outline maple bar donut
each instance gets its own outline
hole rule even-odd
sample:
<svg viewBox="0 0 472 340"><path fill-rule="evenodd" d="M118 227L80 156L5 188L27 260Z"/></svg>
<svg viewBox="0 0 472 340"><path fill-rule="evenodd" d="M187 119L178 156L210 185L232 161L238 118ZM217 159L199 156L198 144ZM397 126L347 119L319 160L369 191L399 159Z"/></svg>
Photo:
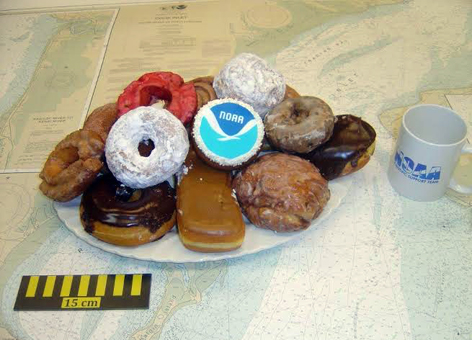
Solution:
<svg viewBox="0 0 472 340"><path fill-rule="evenodd" d="M262 156L238 174L233 181L233 187L244 214L255 226L280 232L286 232L307 229L315 218L322 212L330 197L327 180L324 179L314 165L298 156L275 152Z"/></svg>
<svg viewBox="0 0 472 340"><path fill-rule="evenodd" d="M284 77L280 73L269 66L266 61L255 55L250 53L242 53L229 61L214 78L213 85L218 98L232 98L240 100L252 106L259 115L263 118L272 108L283 100L286 88Z"/></svg>
<svg viewBox="0 0 472 340"><path fill-rule="evenodd" d="M43 194L54 200L63 202L68 201L82 194L98 175L103 165L101 158L103 155L105 146L100 136L95 131L78 130L71 133L58 143L53 151L49 155L39 176L43 180L39 187Z"/></svg>
<svg viewBox="0 0 472 340"><path fill-rule="evenodd" d="M110 130L113 125L117 119L118 112L116 103L111 103L104 105L97 108L88 116L83 126L83 130L95 131L99 134L103 142L106 142L107 137Z"/></svg>
<svg viewBox="0 0 472 340"><path fill-rule="evenodd" d="M113 126L107 138L105 154L108 167L112 174L122 183L132 188L143 188L155 185L166 180L178 171L185 159L189 148L189 143L187 131L181 122L167 110L150 107L138 107L119 118ZM152 142L153 148L148 156L142 156L139 150L140 144L149 140Z"/></svg>
<svg viewBox="0 0 472 340"><path fill-rule="evenodd" d="M199 156L208 164L213 167L225 170L238 169L248 164L256 158L261 149L264 135L264 125L259 115L248 105L242 102L230 98L213 100L201 108L195 117L191 134L193 144Z"/></svg>
<svg viewBox="0 0 472 340"><path fill-rule="evenodd" d="M304 96L287 99L272 109L266 116L264 121L266 137L271 145L280 150L286 152L307 153L311 151L328 140L332 134L335 121L335 117L330 107L322 100L316 97Z"/></svg>
<svg viewBox="0 0 472 340"><path fill-rule="evenodd" d="M104 242L124 246L135 246L155 241L167 233L175 225L176 217L175 209L176 205L175 190L166 182L147 188L134 190L126 187L111 175L102 175L85 191L82 197L79 210L80 219L85 231Z"/></svg>
<svg viewBox="0 0 472 340"><path fill-rule="evenodd" d="M140 106L149 106L161 100L166 102L165 108L173 114L184 124L188 124L192 119L196 112L197 106L197 95L193 83L185 83L181 76L171 72L151 72L143 75L137 80L128 85L118 99L118 116L122 116L129 111Z"/></svg>
<svg viewBox="0 0 472 340"><path fill-rule="evenodd" d="M239 248L243 242L245 234L245 225L241 211L235 198L232 193L231 182L231 174L208 166L198 158L195 152L191 149L185 162L187 171L182 177L177 189L177 220L179 236L184 246L189 249L201 252L220 252L233 250Z"/></svg>

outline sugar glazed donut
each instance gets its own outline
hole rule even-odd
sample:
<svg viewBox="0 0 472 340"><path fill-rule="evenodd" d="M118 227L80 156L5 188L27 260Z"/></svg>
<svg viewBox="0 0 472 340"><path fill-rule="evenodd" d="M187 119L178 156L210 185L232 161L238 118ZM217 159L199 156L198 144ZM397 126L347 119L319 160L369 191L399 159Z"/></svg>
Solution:
<svg viewBox="0 0 472 340"><path fill-rule="evenodd" d="M330 107L322 100L318 98L309 96L303 96L294 98L288 98L272 109L270 113L266 115L264 121L266 136L270 144L281 151L301 153L307 153L311 151L328 140L332 134L335 121L335 117Z"/></svg>
<svg viewBox="0 0 472 340"><path fill-rule="evenodd" d="M155 185L164 181L178 171L185 159L189 149L189 143L187 131L181 122L167 110L150 107L138 107L119 118L112 128L107 138L105 154L108 168L119 181L132 188L143 188ZM139 144L150 140L154 147L148 156L141 156L139 149Z"/></svg>
<svg viewBox="0 0 472 340"><path fill-rule="evenodd" d="M94 110L87 118L83 126L83 130L88 130L97 132L105 143L109 132L112 126L117 119L118 112L116 103L110 103L99 107Z"/></svg>
<svg viewBox="0 0 472 340"><path fill-rule="evenodd" d="M101 160L104 150L104 144L99 134L93 131L77 130L66 136L55 148L49 155L39 176L43 180L39 187L43 194L54 200L63 202L68 201L82 194L85 190L96 177L103 165Z"/></svg>
<svg viewBox="0 0 472 340"><path fill-rule="evenodd" d="M140 106L150 106L160 100L166 101L165 108L173 114L184 124L189 123L192 119L196 112L197 106L197 95L193 83L185 83L181 76L171 72L151 72L143 75L137 80L130 83L119 97L117 103L119 112L117 116L121 116L129 111Z"/></svg>
<svg viewBox="0 0 472 340"><path fill-rule="evenodd" d="M276 152L265 155L239 173L233 181L233 187L240 205L245 215L255 226L280 232L286 232L307 229L315 218L322 212L330 197L330 192L328 188L328 183L321 175L316 167L308 161L296 156Z"/></svg>
<svg viewBox="0 0 472 340"><path fill-rule="evenodd" d="M104 242L124 246L136 246L154 241L166 234L175 225L176 217L175 209L176 205L175 191L167 181L148 188L134 190L126 187L109 174L100 177L86 190L81 199L79 216L85 231Z"/></svg>
<svg viewBox="0 0 472 340"><path fill-rule="evenodd" d="M286 88L284 77L277 71L273 69L262 59L254 54L246 53L242 53L231 60L225 65L215 77L213 85L218 98L232 98L240 100L252 106L262 118L276 105L283 100Z"/></svg>

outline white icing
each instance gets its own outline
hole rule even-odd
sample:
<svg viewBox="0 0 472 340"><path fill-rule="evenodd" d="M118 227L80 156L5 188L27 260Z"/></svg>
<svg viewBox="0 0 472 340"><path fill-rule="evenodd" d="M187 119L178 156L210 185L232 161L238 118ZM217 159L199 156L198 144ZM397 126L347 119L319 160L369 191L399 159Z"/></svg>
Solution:
<svg viewBox="0 0 472 340"><path fill-rule="evenodd" d="M231 98L238 99L252 106L259 115L263 118L269 111L283 100L286 87L284 77L277 71L273 69L262 59L254 54L246 53L241 53L226 64L214 78L213 86L218 98Z"/></svg>
<svg viewBox="0 0 472 340"><path fill-rule="evenodd" d="M132 188L144 188L161 183L177 172L186 158L189 148L188 134L182 123L169 111L152 107L138 107L119 118L110 131L106 143L105 153L108 167L113 174L119 181ZM150 139L154 142L154 148L148 157L141 156L138 151L139 142Z"/></svg>

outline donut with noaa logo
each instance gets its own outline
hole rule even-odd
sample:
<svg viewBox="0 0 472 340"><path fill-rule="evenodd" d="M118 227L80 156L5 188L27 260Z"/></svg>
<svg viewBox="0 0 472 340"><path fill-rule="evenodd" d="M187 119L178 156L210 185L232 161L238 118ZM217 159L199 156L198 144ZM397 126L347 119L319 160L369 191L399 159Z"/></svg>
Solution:
<svg viewBox="0 0 472 340"><path fill-rule="evenodd" d="M254 110L251 106L235 99L218 99L210 102L201 108L195 118L192 133L192 137L196 151L200 157L210 165L217 168L228 170L241 168L253 160L259 152L262 146L262 142L264 135L264 125L262 119Z"/></svg>

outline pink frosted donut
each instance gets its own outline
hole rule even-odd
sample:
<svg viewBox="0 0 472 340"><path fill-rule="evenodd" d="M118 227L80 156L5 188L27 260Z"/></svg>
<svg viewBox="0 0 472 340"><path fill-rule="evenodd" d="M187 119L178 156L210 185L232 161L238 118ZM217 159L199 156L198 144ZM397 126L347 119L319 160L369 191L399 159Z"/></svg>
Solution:
<svg viewBox="0 0 472 340"><path fill-rule="evenodd" d="M117 180L132 188L144 188L158 184L168 179L179 170L185 159L189 149L189 143L187 131L181 122L171 113L164 109L159 109L150 107L139 107L130 111L118 119L111 129L106 142L105 154L108 167ZM155 145L148 157L142 156L138 149L140 143L150 140Z"/></svg>

